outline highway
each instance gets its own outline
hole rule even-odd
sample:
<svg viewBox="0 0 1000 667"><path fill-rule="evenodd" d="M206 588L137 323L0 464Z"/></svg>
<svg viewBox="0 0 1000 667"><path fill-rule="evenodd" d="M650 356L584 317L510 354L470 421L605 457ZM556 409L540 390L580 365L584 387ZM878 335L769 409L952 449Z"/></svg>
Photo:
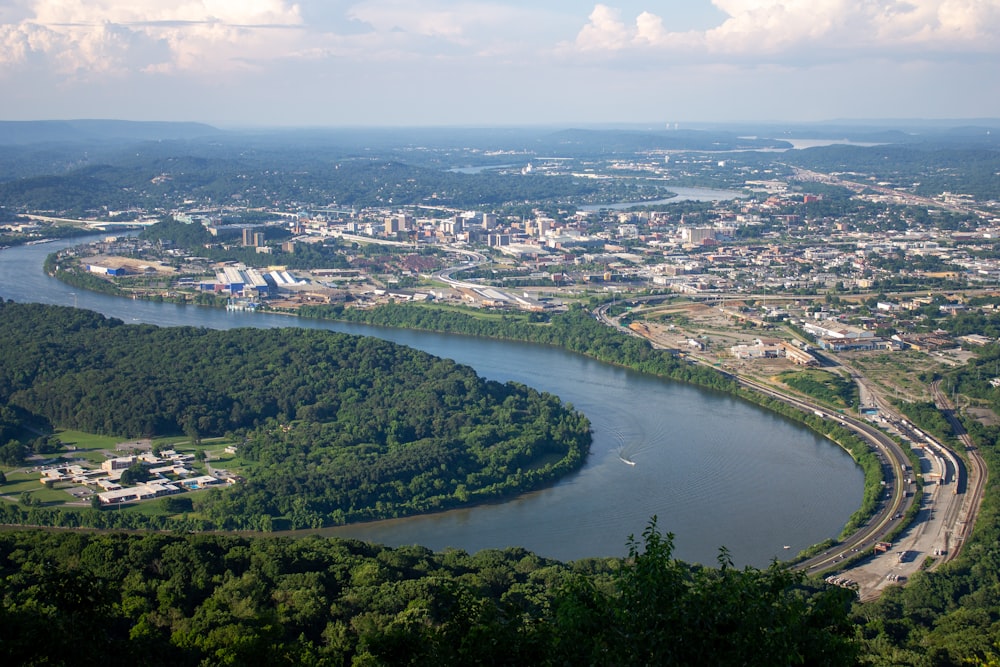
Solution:
<svg viewBox="0 0 1000 667"><path fill-rule="evenodd" d="M802 399L784 394L770 387L746 378L737 378L741 385L828 420L833 420L852 431L871 444L882 460L883 479L887 493L875 514L857 531L823 553L796 564L796 568L811 574L817 574L840 567L840 563L872 548L901 523L914 499L906 494L905 473L910 464L903 449L887 434L865 422L824 408Z"/></svg>
<svg viewBox="0 0 1000 667"><path fill-rule="evenodd" d="M456 280L450 277L453 273L481 265L489 261L489 258L483 254L475 251L464 249L451 247L447 248L448 252L462 255L468 258L466 262L460 265L444 268L435 273L434 277L454 288L477 289L483 289L482 285L472 282Z"/></svg>

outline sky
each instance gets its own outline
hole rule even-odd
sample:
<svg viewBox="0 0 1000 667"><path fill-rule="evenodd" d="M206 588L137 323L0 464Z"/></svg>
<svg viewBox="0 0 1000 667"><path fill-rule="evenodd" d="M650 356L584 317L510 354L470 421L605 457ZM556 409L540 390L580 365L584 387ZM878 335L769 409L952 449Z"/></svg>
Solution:
<svg viewBox="0 0 1000 667"><path fill-rule="evenodd" d="M608 0L607 4L566 0L169 0L0 0L0 120L101 118L202 121L222 127L281 126L492 126L648 123L653 125L759 121L821 121L837 119L1000 118L1000 0Z"/></svg>

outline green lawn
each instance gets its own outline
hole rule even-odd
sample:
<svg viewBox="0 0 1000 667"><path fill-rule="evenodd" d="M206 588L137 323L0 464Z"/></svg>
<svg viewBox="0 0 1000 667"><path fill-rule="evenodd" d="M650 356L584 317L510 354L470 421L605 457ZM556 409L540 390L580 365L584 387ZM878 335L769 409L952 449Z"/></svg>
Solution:
<svg viewBox="0 0 1000 667"><path fill-rule="evenodd" d="M57 453L67 459L81 458L97 466L107 458L104 452L114 452L116 444L123 441L122 437L98 435L78 431L57 429L55 435L64 446L63 451Z"/></svg>
<svg viewBox="0 0 1000 667"><path fill-rule="evenodd" d="M43 485L39 482L41 476L37 473L14 473L10 472L6 474L7 482L0 486L0 492L4 495L18 495L24 492L35 492L43 489Z"/></svg>
<svg viewBox="0 0 1000 667"><path fill-rule="evenodd" d="M4 485L0 486L0 493L7 496L20 497L22 493L28 493L31 499L45 505L61 505L76 499L69 494L65 488L47 488L40 484L37 477L30 481L21 481L13 484L9 482Z"/></svg>
<svg viewBox="0 0 1000 667"><path fill-rule="evenodd" d="M74 447L79 450L86 450L90 451L104 449L114 450L116 444L123 441L122 437L98 435L72 430L57 429L55 433L56 437L67 447Z"/></svg>
<svg viewBox="0 0 1000 667"><path fill-rule="evenodd" d="M470 316L476 319L492 321L499 321L505 319L518 318L526 320L528 319L527 315L522 313L515 313L504 311L497 311L479 308L447 304L420 304L419 307L428 309L455 312Z"/></svg>

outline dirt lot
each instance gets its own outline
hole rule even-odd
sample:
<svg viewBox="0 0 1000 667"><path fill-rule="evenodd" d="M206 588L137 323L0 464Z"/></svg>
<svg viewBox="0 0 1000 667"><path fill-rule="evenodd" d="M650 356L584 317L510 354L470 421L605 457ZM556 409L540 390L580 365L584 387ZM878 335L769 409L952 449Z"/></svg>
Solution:
<svg viewBox="0 0 1000 667"><path fill-rule="evenodd" d="M115 269L121 268L126 270L129 274L138 275L154 273L160 275L171 275L178 272L174 267L163 264L157 261L148 261L118 256L99 255L86 259L85 263Z"/></svg>
<svg viewBox="0 0 1000 667"><path fill-rule="evenodd" d="M644 334L659 345L692 353L743 373L752 371L757 376L771 376L796 367L784 358L742 361L733 357L729 351L732 346L742 344L752 344L755 339L789 338L787 332L777 328L749 325L736 321L719 308L696 303L686 303L635 309L631 315L646 327ZM704 349L700 349L690 341L695 341Z"/></svg>

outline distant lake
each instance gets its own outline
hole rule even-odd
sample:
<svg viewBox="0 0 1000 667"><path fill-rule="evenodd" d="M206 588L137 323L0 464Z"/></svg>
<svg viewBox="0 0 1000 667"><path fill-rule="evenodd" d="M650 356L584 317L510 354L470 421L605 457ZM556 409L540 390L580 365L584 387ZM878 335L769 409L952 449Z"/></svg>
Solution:
<svg viewBox="0 0 1000 667"><path fill-rule="evenodd" d="M791 144L791 148L767 148L745 149L731 152L753 152L782 153L791 150L796 150L836 145L840 145L864 147L869 147L881 145L886 145L885 142L858 142L845 139L798 139L782 138L781 140Z"/></svg>
<svg viewBox="0 0 1000 667"><path fill-rule="evenodd" d="M484 171L504 169L519 166L515 164L504 164L500 165L489 165L475 166L457 167L447 170L450 172L468 174L477 174Z"/></svg>
<svg viewBox="0 0 1000 667"><path fill-rule="evenodd" d="M593 556L620 556L626 553L629 534L640 535L652 515L658 515L660 529L675 533L675 557L714 565L719 546L729 547L736 565L766 566L771 559L788 559L801 549L837 535L862 500L863 472L841 448L798 424L733 397L615 367L554 347L397 329L335 323L118 298L71 288L41 271L45 255L78 241L0 249L0 298L86 308L124 321L227 329L237 327L304 327L380 337L469 365L487 379L518 382L559 396L591 419L594 443L584 468L550 487L503 502L442 513L317 531L392 545L421 544L437 551L451 546L470 551L519 545L545 556L567 560ZM626 466L620 457L636 462Z"/></svg>
<svg viewBox="0 0 1000 667"><path fill-rule="evenodd" d="M885 145L884 142L858 142L845 139L782 139L791 143L794 149L802 149L835 145L841 145L865 147L869 147L881 145Z"/></svg>

